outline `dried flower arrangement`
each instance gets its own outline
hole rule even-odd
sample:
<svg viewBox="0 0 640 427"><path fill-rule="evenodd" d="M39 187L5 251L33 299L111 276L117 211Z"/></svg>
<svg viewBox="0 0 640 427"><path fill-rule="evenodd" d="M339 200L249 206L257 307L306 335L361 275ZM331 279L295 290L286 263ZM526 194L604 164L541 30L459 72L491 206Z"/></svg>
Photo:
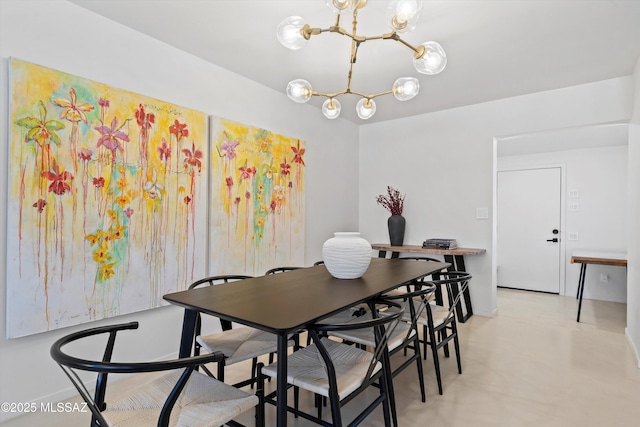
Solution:
<svg viewBox="0 0 640 427"><path fill-rule="evenodd" d="M390 186L387 186L387 194L384 194L377 196L377 203L382 206L386 209L393 215L402 215L404 205L404 201L405 195L401 195L399 191Z"/></svg>

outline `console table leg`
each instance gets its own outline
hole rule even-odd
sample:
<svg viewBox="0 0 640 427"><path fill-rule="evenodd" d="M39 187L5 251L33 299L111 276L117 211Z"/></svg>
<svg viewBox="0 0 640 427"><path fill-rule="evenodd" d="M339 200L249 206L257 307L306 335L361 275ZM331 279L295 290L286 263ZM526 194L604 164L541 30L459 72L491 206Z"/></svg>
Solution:
<svg viewBox="0 0 640 427"><path fill-rule="evenodd" d="M579 322L580 321L581 309L582 302L584 289L584 285L586 273L586 269L587 265L588 264L584 263L582 265L581 263L581 268L578 288L579 302L577 318L577 322Z"/></svg>

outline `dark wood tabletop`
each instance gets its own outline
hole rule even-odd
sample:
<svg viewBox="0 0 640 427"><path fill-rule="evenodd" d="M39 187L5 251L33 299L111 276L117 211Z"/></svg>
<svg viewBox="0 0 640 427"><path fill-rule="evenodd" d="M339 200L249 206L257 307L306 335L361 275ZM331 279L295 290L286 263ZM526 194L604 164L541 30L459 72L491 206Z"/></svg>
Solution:
<svg viewBox="0 0 640 427"><path fill-rule="evenodd" d="M300 269L278 274L258 277L231 283L194 289L165 295L164 299L172 304L257 328L280 334L295 331L320 319L390 290L407 281L421 277L448 267L448 263L430 263L408 260L372 258L370 267L361 279L337 279L331 276L323 265Z"/></svg>
<svg viewBox="0 0 640 427"><path fill-rule="evenodd" d="M276 425L283 427L287 426L287 368L288 334L296 332L320 319L367 300L407 282L450 267L450 262L424 262L412 260L373 258L366 273L359 279L337 279L331 276L324 265L305 268L223 284L168 294L163 297L168 302L185 308L179 357L189 357L194 339L196 313L200 312L277 334L277 355L278 359Z"/></svg>

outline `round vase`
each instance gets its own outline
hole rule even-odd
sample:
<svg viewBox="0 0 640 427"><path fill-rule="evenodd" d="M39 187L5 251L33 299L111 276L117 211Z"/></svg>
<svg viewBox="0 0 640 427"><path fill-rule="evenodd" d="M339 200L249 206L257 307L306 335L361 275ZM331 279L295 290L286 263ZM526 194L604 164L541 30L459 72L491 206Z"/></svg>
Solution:
<svg viewBox="0 0 640 427"><path fill-rule="evenodd" d="M393 215L388 218L388 228L391 246L402 246L403 244L405 231L406 221L404 217L400 215Z"/></svg>
<svg viewBox="0 0 640 427"><path fill-rule="evenodd" d="M322 255L325 266L333 277L341 279L353 279L360 278L367 270L371 261L372 251L371 245L368 241L361 237L359 232L335 232L333 238L328 239L323 245L322 251Z"/></svg>

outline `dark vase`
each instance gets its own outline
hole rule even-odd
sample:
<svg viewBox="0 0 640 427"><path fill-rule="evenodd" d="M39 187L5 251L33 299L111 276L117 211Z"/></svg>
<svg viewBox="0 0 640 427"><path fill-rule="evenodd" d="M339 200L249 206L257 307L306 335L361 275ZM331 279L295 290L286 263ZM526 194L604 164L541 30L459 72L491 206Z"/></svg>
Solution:
<svg viewBox="0 0 640 427"><path fill-rule="evenodd" d="M388 218L388 226L390 241L391 246L401 246L403 245L405 230L406 221L404 217L400 215L393 215Z"/></svg>

